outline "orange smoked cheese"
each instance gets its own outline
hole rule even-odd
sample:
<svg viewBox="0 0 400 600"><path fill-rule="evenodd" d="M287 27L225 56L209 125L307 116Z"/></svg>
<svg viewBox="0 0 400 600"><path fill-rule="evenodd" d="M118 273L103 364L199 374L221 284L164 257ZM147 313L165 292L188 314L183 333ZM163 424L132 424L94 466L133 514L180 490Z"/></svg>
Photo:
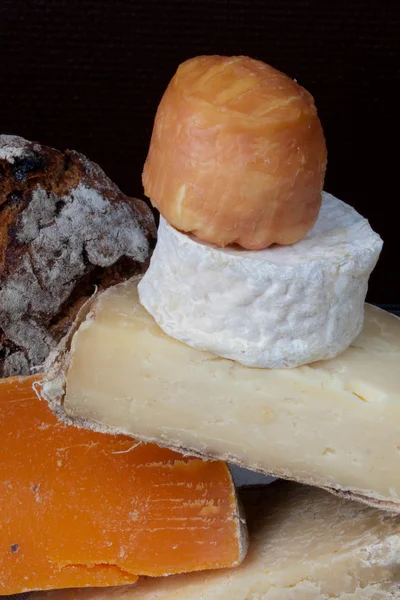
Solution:
<svg viewBox="0 0 400 600"><path fill-rule="evenodd" d="M69 426L58 421L45 402L37 397L32 387L38 377L7 378L0 382L0 594L12 594L31 590L70 587L118 585L135 582L138 575L160 576L166 574L232 566L241 562L244 549L241 543L240 525L234 488L227 466L222 462L206 462L149 444L135 442L132 438L102 434Z"/></svg>
<svg viewBox="0 0 400 600"><path fill-rule="evenodd" d="M315 223L320 210L327 158L326 144L321 123L311 94L283 73L264 63L245 56L198 56L182 63L170 82L160 102L155 119L150 146L143 173L144 192L164 218L178 230L193 234L202 241L221 246L236 244L250 250L260 250L276 243L283 245L292 244L302 239Z"/></svg>

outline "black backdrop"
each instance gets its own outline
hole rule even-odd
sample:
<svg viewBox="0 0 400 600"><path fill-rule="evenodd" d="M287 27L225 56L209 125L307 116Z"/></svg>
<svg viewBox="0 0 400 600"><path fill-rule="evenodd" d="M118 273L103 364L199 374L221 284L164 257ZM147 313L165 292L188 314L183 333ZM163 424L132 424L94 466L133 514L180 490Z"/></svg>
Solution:
<svg viewBox="0 0 400 600"><path fill-rule="evenodd" d="M141 174L157 104L178 63L189 57L202 53L247 54L268 62L291 75L314 94L326 135L329 155L326 189L356 207L384 238L385 248L371 280L368 300L378 303L400 303L399 227L397 177L399 157L399 57L400 17L399 0L198 0L0 0L0 132L18 134L62 149L73 148L81 151L100 164L125 193L142 197Z"/></svg>

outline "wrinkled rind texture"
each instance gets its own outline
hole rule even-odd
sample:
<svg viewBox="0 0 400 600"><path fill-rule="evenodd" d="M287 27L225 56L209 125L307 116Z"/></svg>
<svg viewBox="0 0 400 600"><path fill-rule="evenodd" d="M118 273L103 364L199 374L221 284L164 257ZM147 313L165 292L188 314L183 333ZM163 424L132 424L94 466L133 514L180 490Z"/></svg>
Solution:
<svg viewBox="0 0 400 600"><path fill-rule="evenodd" d="M61 152L17 137L0 135L0 377L15 375L26 375L43 362L72 324L81 306L96 288L104 289L129 277L144 271L155 242L155 225L151 211L143 201L127 197L117 188L97 165L75 151Z"/></svg>
<svg viewBox="0 0 400 600"><path fill-rule="evenodd" d="M363 306L367 291L369 277L378 259L382 246L381 238L371 228L368 222L352 208L325 192L319 220L304 239L290 247L277 246L257 252L223 249L201 243L192 237L179 232L161 219L157 246L148 269L138 286L141 303L167 334L195 348L208 351L252 367L275 368L294 367L316 361L332 358L347 348L360 332L363 324Z"/></svg>
<svg viewBox="0 0 400 600"><path fill-rule="evenodd" d="M316 221L321 202L327 156L324 136L312 96L303 88L284 74L261 62L245 57L204 56L192 59L182 64L168 86L157 111L150 147L143 174L144 191L167 221L179 230L195 234L199 239L221 246L235 243L247 249L262 249L274 243L291 244L303 238Z"/></svg>

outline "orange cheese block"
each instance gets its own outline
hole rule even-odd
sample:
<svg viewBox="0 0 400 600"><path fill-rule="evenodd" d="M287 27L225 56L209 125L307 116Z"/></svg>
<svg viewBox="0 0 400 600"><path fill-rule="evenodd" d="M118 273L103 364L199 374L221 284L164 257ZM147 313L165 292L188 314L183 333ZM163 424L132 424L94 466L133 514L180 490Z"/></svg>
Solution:
<svg viewBox="0 0 400 600"><path fill-rule="evenodd" d="M153 576L238 565L245 554L245 539L234 488L228 468L223 462L205 462L123 436L106 435L66 425L58 421L45 402L37 397L32 387L38 377L3 379L0 383L0 596L32 590L84 586L105 586L132 583L141 575Z"/></svg>

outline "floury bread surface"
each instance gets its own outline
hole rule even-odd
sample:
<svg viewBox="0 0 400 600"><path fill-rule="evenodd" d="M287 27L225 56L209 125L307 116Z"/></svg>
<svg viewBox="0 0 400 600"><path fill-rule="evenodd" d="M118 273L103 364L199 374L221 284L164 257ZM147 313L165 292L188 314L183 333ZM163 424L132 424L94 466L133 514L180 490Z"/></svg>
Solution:
<svg viewBox="0 0 400 600"><path fill-rule="evenodd" d="M333 600L397 600L400 596L400 517L394 517L373 508L336 498L322 491L287 483L275 483L260 490L247 490L242 494L250 528L250 547L247 557L240 567L223 571L183 575L165 578L139 581L135 586L98 590L74 590L32 595L31 600Z"/></svg>
<svg viewBox="0 0 400 600"><path fill-rule="evenodd" d="M194 349L166 335L139 302L136 278L106 291L85 308L72 336L52 359L47 378L43 383L43 393L60 416L81 425L111 432L121 432L205 457L218 457L258 471L326 488L400 513L400 318L366 304L364 329L350 348L335 359L293 369L256 369Z"/></svg>
<svg viewBox="0 0 400 600"><path fill-rule="evenodd" d="M145 270L154 245L156 232L153 215L144 202L124 195L96 164L75 151L60 152L16 136L0 135L0 377L27 375L40 371L45 360L71 327L81 306L93 293L95 289L103 290Z"/></svg>
<svg viewBox="0 0 400 600"><path fill-rule="evenodd" d="M149 268L138 287L141 302L167 334L196 348L235 360L245 365L266 368L294 367L315 361L332 358L347 348L359 333L363 324L363 311L369 277L378 259L382 246L382 240L371 228L367 220L357 213L353 208L325 192L318 221L305 238L291 246L275 246L254 252L236 248L221 248L200 242L192 237L178 231L161 218L157 245Z"/></svg>

